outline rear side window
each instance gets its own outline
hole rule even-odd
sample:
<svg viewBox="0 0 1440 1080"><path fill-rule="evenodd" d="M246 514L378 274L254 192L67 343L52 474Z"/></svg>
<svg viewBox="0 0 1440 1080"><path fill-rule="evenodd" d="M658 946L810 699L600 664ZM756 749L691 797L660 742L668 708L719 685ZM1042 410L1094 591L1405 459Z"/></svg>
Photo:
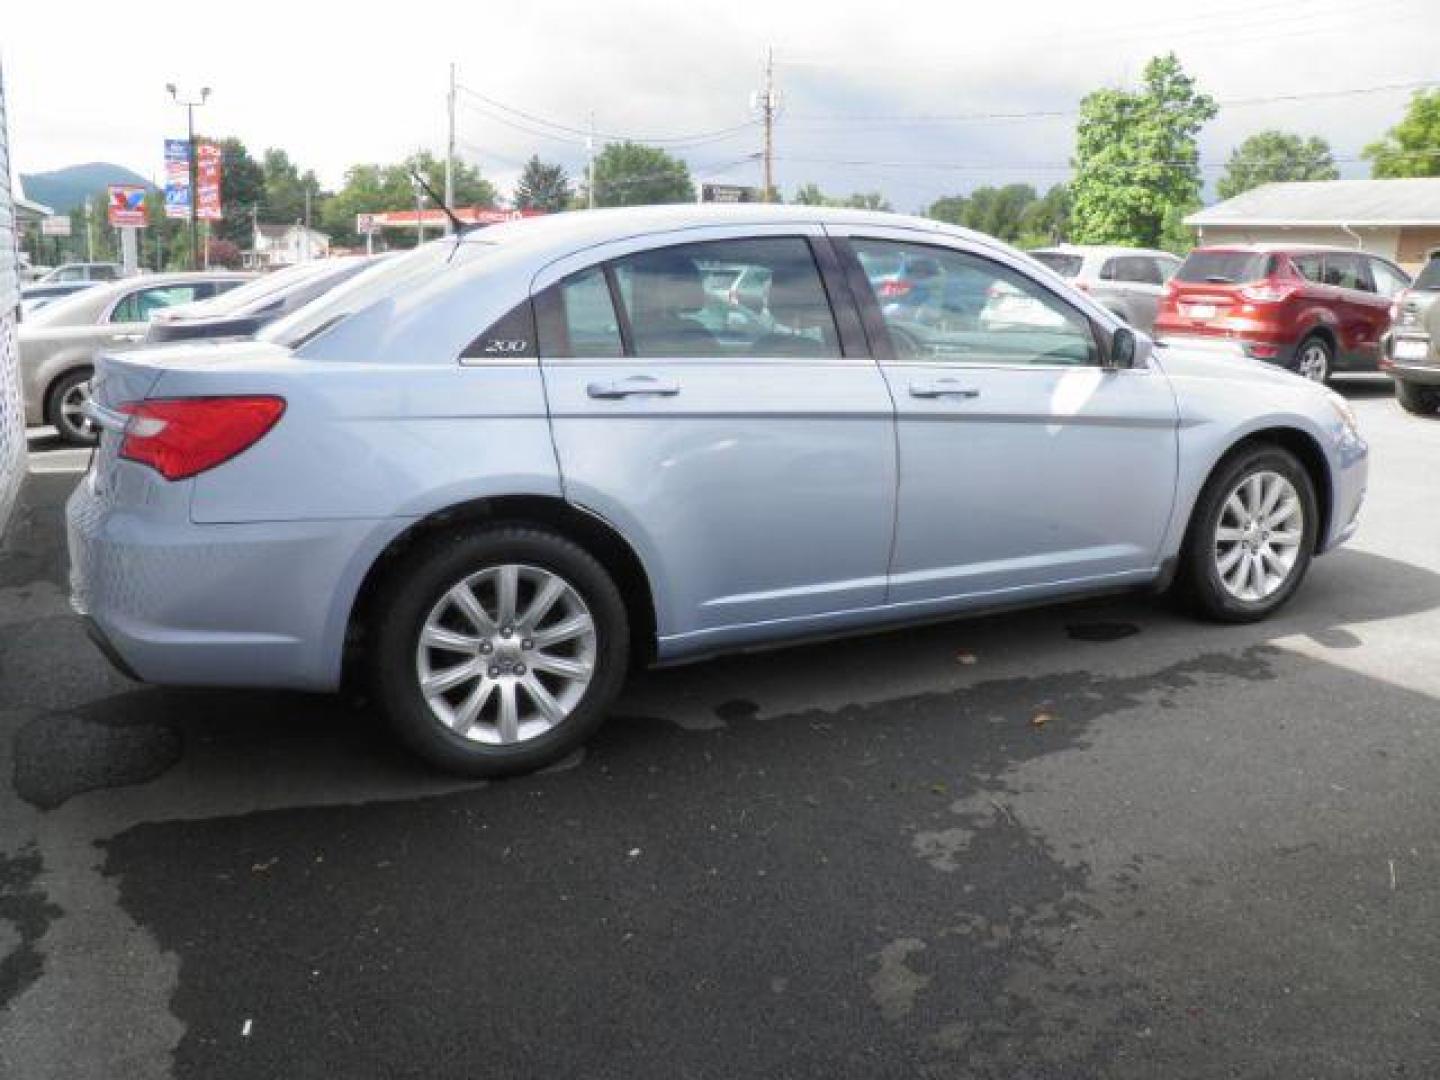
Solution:
<svg viewBox="0 0 1440 1080"><path fill-rule="evenodd" d="M165 307L192 302L209 294L199 285L173 285L148 288L129 293L116 306L109 317L111 323L135 323L147 321L155 311Z"/></svg>
<svg viewBox="0 0 1440 1080"><path fill-rule="evenodd" d="M1178 280L1188 283L1239 284L1261 280L1266 276L1269 259L1265 254L1238 251L1195 250L1188 256L1175 276Z"/></svg>
<svg viewBox="0 0 1440 1080"><path fill-rule="evenodd" d="M1079 274L1083 265L1083 256L1079 255L1060 252L1047 252L1041 251L1030 253L1033 258L1060 276L1067 278L1074 278Z"/></svg>
<svg viewBox="0 0 1440 1080"><path fill-rule="evenodd" d="M1424 290L1440 291L1440 252L1431 256L1414 281L1412 288Z"/></svg>
<svg viewBox="0 0 1440 1080"><path fill-rule="evenodd" d="M1101 273L1101 279L1127 283L1157 285L1164 283L1155 260L1148 256L1116 256L1107 261Z"/></svg>
<svg viewBox="0 0 1440 1080"><path fill-rule="evenodd" d="M588 358L620 357L624 354L623 341L617 316L603 268L593 268L571 276L547 290L537 300L542 310L539 333L541 356L547 358L583 357Z"/></svg>
<svg viewBox="0 0 1440 1080"><path fill-rule="evenodd" d="M631 333L634 356L656 358L808 357L829 358L841 356L836 322L808 241L796 237L725 240L654 249L615 261L612 270Z"/></svg>
<svg viewBox="0 0 1440 1080"><path fill-rule="evenodd" d="M1379 294L1388 298L1393 297L1410 286L1408 279L1401 271L1380 259L1370 258L1368 262L1372 276Z"/></svg>
<svg viewBox="0 0 1440 1080"><path fill-rule="evenodd" d="M1324 266L1324 284L1356 291L1376 292L1375 285L1371 277L1367 260L1360 255L1342 254L1327 254L1323 256Z"/></svg>

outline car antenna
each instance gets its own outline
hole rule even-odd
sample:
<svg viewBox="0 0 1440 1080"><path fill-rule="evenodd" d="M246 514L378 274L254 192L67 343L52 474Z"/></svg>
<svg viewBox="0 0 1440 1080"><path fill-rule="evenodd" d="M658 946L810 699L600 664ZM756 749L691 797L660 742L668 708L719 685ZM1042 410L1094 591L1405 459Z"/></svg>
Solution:
<svg viewBox="0 0 1440 1080"><path fill-rule="evenodd" d="M462 235L477 227L477 223L467 223L462 221L453 210L434 190L426 181L419 171L412 169L411 174L412 181L426 193L443 211L449 219L457 236Z"/></svg>

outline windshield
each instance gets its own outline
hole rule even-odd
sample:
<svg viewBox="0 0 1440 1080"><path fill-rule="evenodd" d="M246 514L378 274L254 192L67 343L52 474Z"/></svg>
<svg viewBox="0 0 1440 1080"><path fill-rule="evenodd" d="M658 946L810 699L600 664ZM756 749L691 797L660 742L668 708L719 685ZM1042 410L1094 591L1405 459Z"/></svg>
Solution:
<svg viewBox="0 0 1440 1080"><path fill-rule="evenodd" d="M452 239L434 241L408 253L383 261L359 274L344 284L274 323L257 335L257 339L296 348L358 311L442 271L458 248L478 246L472 240L459 245Z"/></svg>
<svg viewBox="0 0 1440 1080"><path fill-rule="evenodd" d="M1074 278L1080 271L1083 264L1083 255L1046 251L1035 251L1030 253L1033 258L1060 276L1067 278Z"/></svg>
<svg viewBox="0 0 1440 1080"><path fill-rule="evenodd" d="M1414 281L1411 287L1418 290L1440 291L1440 253L1432 254L1424 267Z"/></svg>
<svg viewBox="0 0 1440 1080"><path fill-rule="evenodd" d="M1175 275L1179 281L1190 283L1238 284L1260 280L1265 276L1268 256L1262 253L1238 251L1209 251L1197 250L1191 252Z"/></svg>

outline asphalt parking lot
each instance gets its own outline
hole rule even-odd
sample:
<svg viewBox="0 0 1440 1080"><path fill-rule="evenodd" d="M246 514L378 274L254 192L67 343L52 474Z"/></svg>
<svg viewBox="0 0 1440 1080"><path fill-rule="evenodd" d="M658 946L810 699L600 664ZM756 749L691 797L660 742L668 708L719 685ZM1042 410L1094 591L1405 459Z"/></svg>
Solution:
<svg viewBox="0 0 1440 1080"><path fill-rule="evenodd" d="M395 749L371 715L342 701L288 694L184 692L138 686L111 672L66 612L61 504L85 458L34 432L33 474L0 561L0 887L0 1075L26 1078L143 1077L1426 1077L1440 1075L1440 655L1440 424L1402 414L1383 380L1347 386L1373 450L1371 490L1359 538L1316 564L1299 597L1273 622L1244 629L1197 624L1144 597L1086 603L713 662L643 676L587 751L544 775L486 786L430 776Z"/></svg>

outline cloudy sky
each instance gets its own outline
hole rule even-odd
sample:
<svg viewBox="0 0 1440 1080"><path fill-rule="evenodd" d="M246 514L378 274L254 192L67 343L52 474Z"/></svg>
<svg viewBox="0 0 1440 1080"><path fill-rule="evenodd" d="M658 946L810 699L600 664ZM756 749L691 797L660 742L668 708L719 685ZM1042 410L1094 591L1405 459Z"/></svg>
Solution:
<svg viewBox="0 0 1440 1080"><path fill-rule="evenodd" d="M255 2L244 5L195 3L128 17L129 8L86 1L59 8L41 3L10 5L0 46L10 108L12 157L21 173L103 159L158 177L163 137L183 134L183 117L163 86L213 87L198 122L203 134L240 136L255 152L277 145L334 187L354 162L395 160L419 147L443 150L448 64L458 65L458 153L507 187L530 152L583 170L583 130L593 118L601 134L662 141L688 160L697 178L756 184L761 136L750 105L771 47L783 109L776 130L777 179L786 193L812 180L833 193L881 189L899 209L917 209L938 195L1017 180L1042 186L1065 179L1079 97L1100 85L1133 85L1149 55L1173 49L1204 90L1227 105L1201 136L1210 179L1233 146L1257 129L1281 127L1328 138L1347 175L1367 175L1358 151L1400 117L1412 83L1440 79L1435 60L1440 14L1436 0L1290 0L1217 0L1202 6L1107 0L977 4L950 0L787 2L648 0L421 3L408 7Z"/></svg>

